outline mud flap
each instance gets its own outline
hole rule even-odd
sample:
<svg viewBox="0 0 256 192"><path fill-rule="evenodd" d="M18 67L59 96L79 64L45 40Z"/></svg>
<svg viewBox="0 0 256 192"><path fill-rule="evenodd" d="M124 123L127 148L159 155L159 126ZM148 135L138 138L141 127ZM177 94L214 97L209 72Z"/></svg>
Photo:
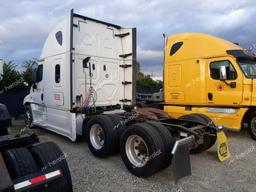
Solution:
<svg viewBox="0 0 256 192"><path fill-rule="evenodd" d="M217 133L217 149L218 157L221 162L226 160L230 158L231 157L228 145L228 140L226 135L223 130L218 130Z"/></svg>
<svg viewBox="0 0 256 192"><path fill-rule="evenodd" d="M191 171L190 154L188 144L194 141L194 136L189 136L191 137L184 138L177 141L176 141L174 146L172 150L173 159L172 160L173 169L174 175L175 183L177 183L179 179L180 179L187 176L191 176Z"/></svg>
<svg viewBox="0 0 256 192"><path fill-rule="evenodd" d="M189 150L187 146L188 145L180 145L182 146L178 146L178 147L175 154L174 154L172 162L174 175L175 182L176 184L179 180L180 179L187 176L191 176L191 170L190 155Z"/></svg>

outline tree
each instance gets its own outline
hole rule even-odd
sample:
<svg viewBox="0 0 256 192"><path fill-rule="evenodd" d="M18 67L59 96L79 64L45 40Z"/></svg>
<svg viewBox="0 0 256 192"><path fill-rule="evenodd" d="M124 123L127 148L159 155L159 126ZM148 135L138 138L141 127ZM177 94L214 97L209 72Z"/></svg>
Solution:
<svg viewBox="0 0 256 192"><path fill-rule="evenodd" d="M136 64L136 71L137 85L139 86L153 88L162 88L163 86L163 82L161 81L155 81L149 76L151 75L145 75L145 74L141 72L140 64L138 61Z"/></svg>
<svg viewBox="0 0 256 192"><path fill-rule="evenodd" d="M144 75L141 71L140 63L138 62L136 62L136 79L139 80L143 78L144 76Z"/></svg>
<svg viewBox="0 0 256 192"><path fill-rule="evenodd" d="M33 69L37 68L38 64L38 60L37 59L34 59L30 60L24 61L22 67L25 69L23 73L22 74L24 82L25 82L30 86L32 85L32 81L31 76L32 78L32 73Z"/></svg>
<svg viewBox="0 0 256 192"><path fill-rule="evenodd" d="M7 90L23 86L23 80L21 74L16 70L17 66L14 62L15 61L8 61L10 62L5 62L3 66L3 78L0 82L0 91L7 91Z"/></svg>

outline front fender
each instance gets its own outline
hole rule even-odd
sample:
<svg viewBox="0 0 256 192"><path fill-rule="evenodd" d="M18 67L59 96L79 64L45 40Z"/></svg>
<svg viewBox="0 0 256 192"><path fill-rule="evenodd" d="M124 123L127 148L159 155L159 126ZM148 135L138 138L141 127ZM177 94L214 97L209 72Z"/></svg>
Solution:
<svg viewBox="0 0 256 192"><path fill-rule="evenodd" d="M29 94L25 97L23 101L23 105L25 105L29 103L33 103L34 101L31 93Z"/></svg>

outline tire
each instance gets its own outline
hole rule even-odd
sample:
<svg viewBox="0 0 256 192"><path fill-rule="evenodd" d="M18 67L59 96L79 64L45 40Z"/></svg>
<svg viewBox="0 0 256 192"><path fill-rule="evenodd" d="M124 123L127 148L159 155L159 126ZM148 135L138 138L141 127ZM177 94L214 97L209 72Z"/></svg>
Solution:
<svg viewBox="0 0 256 192"><path fill-rule="evenodd" d="M213 136L205 135L203 139L203 144L200 144L196 147L191 149L190 152L192 154L197 154L209 149L210 148L215 144L217 137L218 136ZM189 115L185 115L180 117L179 119L183 120L194 121L199 123L206 124L210 125L215 126L211 119L208 117L202 114L191 114Z"/></svg>
<svg viewBox="0 0 256 192"><path fill-rule="evenodd" d="M164 163L166 159L165 150L165 145L161 136L151 125L144 123L137 123L129 126L127 130L123 134L121 138L120 146L121 156L124 163L128 170L133 174L139 177L144 177L142 178L148 177L152 175L156 172L162 169L166 166ZM139 143L137 149L136 148L136 143Z"/></svg>
<svg viewBox="0 0 256 192"><path fill-rule="evenodd" d="M248 125L250 126L248 126L249 128L249 133L252 139L256 140L256 112L253 112L250 117Z"/></svg>
<svg viewBox="0 0 256 192"><path fill-rule="evenodd" d="M24 106L25 110L24 119L26 127L31 129L32 127L33 129L33 117L31 107L30 105L26 105Z"/></svg>
<svg viewBox="0 0 256 192"><path fill-rule="evenodd" d="M164 169L171 165L172 160L173 156L171 153L171 150L174 146L176 140L174 139L172 135L165 126L164 126L160 123L152 121L147 121L149 122L145 122L158 132L163 140L165 148L164 152L165 156L164 166L163 169Z"/></svg>
<svg viewBox="0 0 256 192"><path fill-rule="evenodd" d="M16 179L36 172L40 170L39 169L36 164L30 151L26 148L18 148L14 149L8 150L4 153L4 159L12 179Z"/></svg>
<svg viewBox="0 0 256 192"><path fill-rule="evenodd" d="M61 191L70 192L72 192L72 181L69 168L65 156L61 150L55 143L51 142L45 142L47 143L42 143L35 145L31 148L31 151L34 157L37 161L39 166L42 171L53 167L57 169L61 169L61 171L65 179L66 185L65 189L61 189Z"/></svg>
<svg viewBox="0 0 256 192"><path fill-rule="evenodd" d="M115 129L115 125L112 119L109 115L105 115L101 114L103 115L97 115L91 118L86 128L86 137L90 151L96 156L99 157L106 157L108 156L119 152L119 147L118 143L119 143L117 130Z"/></svg>
<svg viewBox="0 0 256 192"><path fill-rule="evenodd" d="M123 119L118 115L114 114L110 114L109 116L112 120L114 124L114 129L115 127L116 131L117 129L119 140L122 134L127 128L126 123L125 125L125 120Z"/></svg>

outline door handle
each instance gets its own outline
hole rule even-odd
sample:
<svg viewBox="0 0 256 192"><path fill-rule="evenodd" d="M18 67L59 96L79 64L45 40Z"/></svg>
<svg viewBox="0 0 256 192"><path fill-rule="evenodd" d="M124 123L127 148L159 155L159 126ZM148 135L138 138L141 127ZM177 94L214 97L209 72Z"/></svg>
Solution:
<svg viewBox="0 0 256 192"><path fill-rule="evenodd" d="M44 99L44 94L42 92L41 97L41 101L45 100Z"/></svg>
<svg viewBox="0 0 256 192"><path fill-rule="evenodd" d="M208 100L212 101L213 99L213 94L209 92L208 95Z"/></svg>

